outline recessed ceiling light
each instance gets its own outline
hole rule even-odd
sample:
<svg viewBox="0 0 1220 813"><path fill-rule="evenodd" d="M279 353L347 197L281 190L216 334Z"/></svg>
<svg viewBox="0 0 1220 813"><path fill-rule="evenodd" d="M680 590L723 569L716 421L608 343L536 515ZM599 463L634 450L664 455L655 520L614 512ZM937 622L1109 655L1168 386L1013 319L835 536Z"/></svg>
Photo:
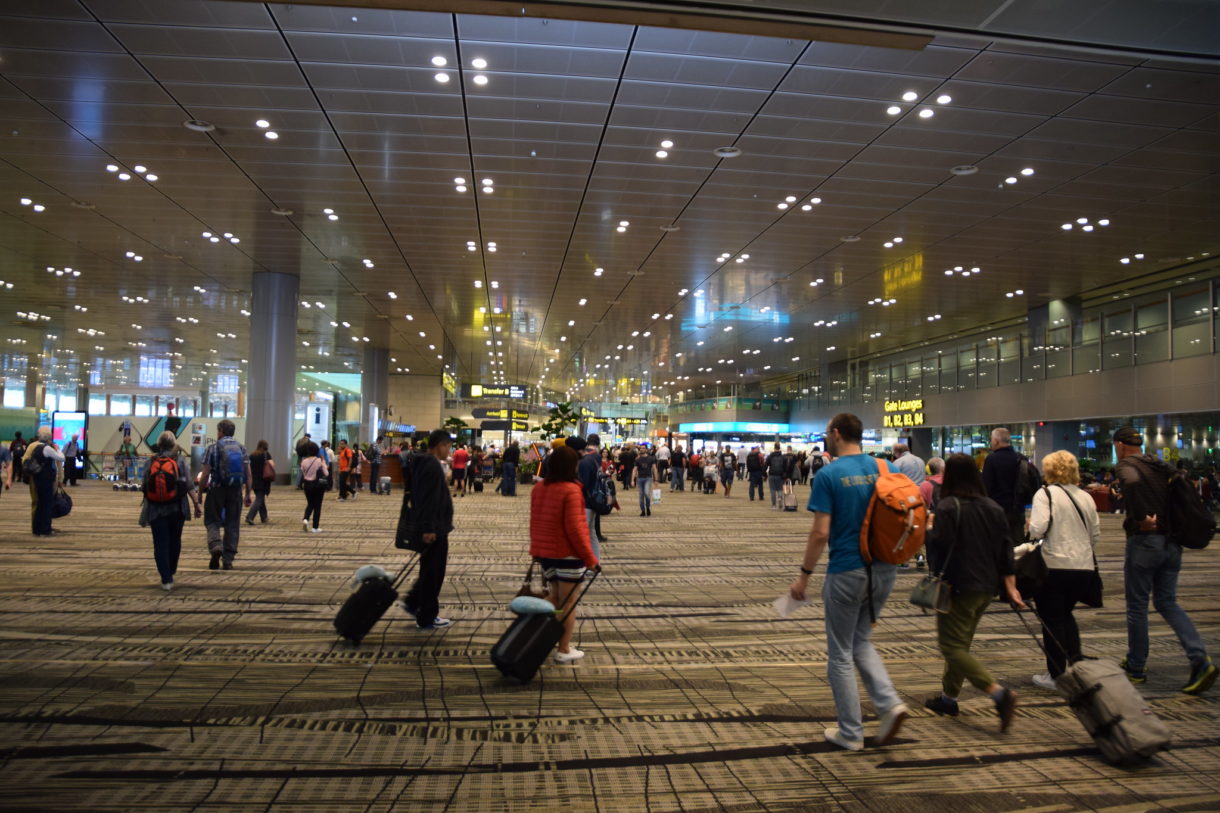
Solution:
<svg viewBox="0 0 1220 813"><path fill-rule="evenodd" d="M1101 226L1105 227L1109 225L1110 221L1107 219L1100 219L1102 220L1098 220L1098 225Z"/></svg>
<svg viewBox="0 0 1220 813"><path fill-rule="evenodd" d="M1020 172L1021 175L1026 176L1031 176L1035 174L1035 170L1031 168L1023 168Z"/></svg>
<svg viewBox="0 0 1220 813"><path fill-rule="evenodd" d="M435 82L436 81L439 83L447 83L450 81L450 77L447 73L439 72L434 75Z"/></svg>
<svg viewBox="0 0 1220 813"><path fill-rule="evenodd" d="M483 86L488 83L488 78L484 75L478 74L473 77L473 80L476 85Z"/></svg>
<svg viewBox="0 0 1220 813"><path fill-rule="evenodd" d="M120 172L117 176L119 180L124 181L130 180L131 175L125 172Z"/></svg>
<svg viewBox="0 0 1220 813"><path fill-rule="evenodd" d="M777 204L777 208L781 210L785 210L789 208L789 204L781 202L781 203Z"/></svg>
<svg viewBox="0 0 1220 813"><path fill-rule="evenodd" d="M1081 217L1076 220L1076 223L1081 224L1087 224L1089 219L1085 217Z"/></svg>
<svg viewBox="0 0 1220 813"><path fill-rule="evenodd" d="M215 130L215 125L210 122L194 119L183 122L183 126L190 130L197 132L211 132Z"/></svg>
<svg viewBox="0 0 1220 813"><path fill-rule="evenodd" d="M658 150L655 154L657 158L663 159L668 157L668 152L664 150Z"/></svg>
<svg viewBox="0 0 1220 813"><path fill-rule="evenodd" d="M270 127L270 122L264 119L256 120L256 126L260 128L265 129Z"/></svg>
<svg viewBox="0 0 1220 813"><path fill-rule="evenodd" d="M922 108L918 114L920 118L930 118L935 115L933 109L929 108Z"/></svg>
<svg viewBox="0 0 1220 813"><path fill-rule="evenodd" d="M979 171L979 167L975 165L957 165L950 169L951 174L962 176L971 175L975 174Z"/></svg>
<svg viewBox="0 0 1220 813"><path fill-rule="evenodd" d="M840 242L851 243L860 241L862 239L858 236L854 235L850 235L848 236L844 236L840 238Z"/></svg>
<svg viewBox="0 0 1220 813"><path fill-rule="evenodd" d="M724 146L713 149L713 153L720 158L733 158L738 157L742 154L742 150L735 146Z"/></svg>
<svg viewBox="0 0 1220 813"><path fill-rule="evenodd" d="M936 102L941 105L949 104L952 100L951 95L943 94L937 97Z"/></svg>
<svg viewBox="0 0 1220 813"><path fill-rule="evenodd" d="M1065 223L1061 225L1061 229L1064 230L1072 230L1073 228L1073 224L1071 223Z"/></svg>
<svg viewBox="0 0 1220 813"><path fill-rule="evenodd" d="M488 63L485 58L477 57L471 60L472 67L476 69L481 70L486 68Z"/></svg>
<svg viewBox="0 0 1220 813"><path fill-rule="evenodd" d="M907 91L903 93L902 98L905 101L911 102L916 100L918 98L918 94L914 91Z"/></svg>
<svg viewBox="0 0 1220 813"><path fill-rule="evenodd" d="M272 140L276 140L280 137L277 132L268 130L264 134L265 138Z"/></svg>
<svg viewBox="0 0 1220 813"><path fill-rule="evenodd" d="M1009 185L1018 183L1018 179L1014 176L1010 176L1005 179L1004 183Z"/></svg>
<svg viewBox="0 0 1220 813"><path fill-rule="evenodd" d="M900 107L896 105L892 105L887 108L886 111L887 114L893 116L899 115L903 111Z"/></svg>
<svg viewBox="0 0 1220 813"><path fill-rule="evenodd" d="M437 55L439 56L434 56L431 60L432 65L439 67L443 67L447 65L447 61L446 57Z"/></svg>

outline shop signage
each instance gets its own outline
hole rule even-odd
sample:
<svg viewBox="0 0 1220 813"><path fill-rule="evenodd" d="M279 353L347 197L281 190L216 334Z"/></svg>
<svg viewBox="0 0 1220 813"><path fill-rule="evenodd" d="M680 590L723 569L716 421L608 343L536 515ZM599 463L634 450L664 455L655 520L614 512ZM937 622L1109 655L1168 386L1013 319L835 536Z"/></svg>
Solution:
<svg viewBox="0 0 1220 813"><path fill-rule="evenodd" d="M634 426L645 425L649 422L646 418L626 417L618 417L594 416L586 418L590 422L604 424L617 424L623 426Z"/></svg>
<svg viewBox="0 0 1220 813"><path fill-rule="evenodd" d="M469 397L476 398L505 398L521 400L526 399L526 388L518 385L495 385L469 384Z"/></svg>
<svg viewBox="0 0 1220 813"><path fill-rule="evenodd" d="M740 422L714 422L680 423L679 431L685 433L716 433L737 432L763 434L789 433L789 423Z"/></svg>
<svg viewBox="0 0 1220 813"><path fill-rule="evenodd" d="M475 419L528 420L529 416L528 412L520 410L512 410L505 408L494 409L488 408L473 408L472 415Z"/></svg>
<svg viewBox="0 0 1220 813"><path fill-rule="evenodd" d="M526 432L529 428L528 423L523 421L495 420L489 420L482 423L480 427L481 431L503 431Z"/></svg>
<svg viewBox="0 0 1220 813"><path fill-rule="evenodd" d="M925 422L924 403L923 398L914 400L892 401L883 402L883 428L907 428L924 426Z"/></svg>

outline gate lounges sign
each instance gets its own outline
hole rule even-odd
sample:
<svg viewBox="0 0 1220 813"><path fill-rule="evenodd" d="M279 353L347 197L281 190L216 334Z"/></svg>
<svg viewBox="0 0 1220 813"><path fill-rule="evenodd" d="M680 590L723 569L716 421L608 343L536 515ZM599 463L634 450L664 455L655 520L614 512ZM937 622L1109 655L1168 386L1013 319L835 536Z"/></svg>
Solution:
<svg viewBox="0 0 1220 813"><path fill-rule="evenodd" d="M925 422L924 403L923 398L914 400L892 401L886 401L883 406L883 428L911 428L923 426Z"/></svg>
<svg viewBox="0 0 1220 813"><path fill-rule="evenodd" d="M789 423L739 422L727 422L711 422L683 423L679 425L679 431L683 433L731 433L780 434L789 432Z"/></svg>

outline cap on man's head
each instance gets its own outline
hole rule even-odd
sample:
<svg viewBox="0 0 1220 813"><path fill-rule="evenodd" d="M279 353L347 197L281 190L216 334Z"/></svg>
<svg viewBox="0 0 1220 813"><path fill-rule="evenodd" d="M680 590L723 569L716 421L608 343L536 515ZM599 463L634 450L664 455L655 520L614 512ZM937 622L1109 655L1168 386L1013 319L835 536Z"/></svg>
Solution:
<svg viewBox="0 0 1220 813"><path fill-rule="evenodd" d="M1133 426L1123 426L1114 433L1113 438L1113 442L1131 446L1142 446L1143 442L1143 437Z"/></svg>

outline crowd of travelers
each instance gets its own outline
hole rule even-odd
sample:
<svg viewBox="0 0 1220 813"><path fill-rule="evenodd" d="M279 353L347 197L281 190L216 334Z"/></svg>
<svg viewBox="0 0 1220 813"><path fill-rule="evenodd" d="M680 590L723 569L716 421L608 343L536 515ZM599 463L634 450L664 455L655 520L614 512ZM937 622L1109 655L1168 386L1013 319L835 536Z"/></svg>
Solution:
<svg viewBox="0 0 1220 813"><path fill-rule="evenodd" d="M827 559L822 584L828 674L838 723L824 732L828 742L851 751L865 747L857 675L867 691L879 718L875 742L891 742L909 714L872 642L874 626L893 590L901 563L865 562L860 535L876 484L888 473L902 474L927 507L926 567L951 586L951 606L936 615L937 645L944 661L941 690L923 704L938 715L957 716L961 690L966 682L992 699L1003 732L1011 726L1019 699L971 651L979 624L997 597L1019 611L1033 606L1041 622L1046 671L1033 676L1034 685L1054 691L1056 677L1087 656L1074 611L1079 607L1101 607L1104 588L1095 553L1101 534L1097 499L1085 489L1104 489L1113 510L1124 512L1125 550L1123 577L1128 642L1121 666L1131 683L1145 682L1149 668L1148 602L1172 628L1190 665L1183 692L1197 695L1210 689L1219 674L1196 627L1176 599L1183 554L1166 520L1173 466L1143 450L1143 435L1128 425L1113 433L1117 465L1088 478L1071 452L1055 451L1035 463L1014 450L1008 429L992 430L990 453L978 458L959 453L923 461L902 442L885 458L862 452L863 424L845 412L830 420L823 449L807 453L756 445L740 457L732 448L690 450L630 444L605 448L597 434L556 439L537 462L538 479L530 493L530 555L541 568L554 606L561 607L603 559L602 518L620 509L618 489L637 491L641 519L650 517L663 489L730 496L736 480L748 479L749 497L782 510L794 484L811 483L806 507L814 516L797 577L787 591L792 601L806 602L816 567ZM516 442L503 449L456 444L446 429L438 429L416 444L318 444L306 435L297 446L299 482L306 499L302 530L318 534L324 495L337 486L339 502L356 499L367 483L370 493L382 493L380 470L384 454L396 454L402 463L404 496L400 527L411 527L423 545L417 577L401 604L422 631L445 628L453 622L439 615L456 497L466 497L499 476L496 494L515 498L523 452ZM163 589L172 590L187 520L203 517L211 569L234 569L242 522L268 521L268 496L277 468L266 440L251 455L236 438L232 420L217 423L218 438L204 453L201 474L193 480L174 433L162 433L144 475L140 524L151 529L155 561ZM33 534L51 536L51 506L65 458L44 426L29 445L19 438L0 454L0 479L5 489L23 479L30 484ZM568 665L585 656L572 643L575 610L563 616L564 631L553 657ZM1215 473L1190 476L1189 484L1212 505ZM1043 571L1037 579L1018 579L1035 559Z"/></svg>

